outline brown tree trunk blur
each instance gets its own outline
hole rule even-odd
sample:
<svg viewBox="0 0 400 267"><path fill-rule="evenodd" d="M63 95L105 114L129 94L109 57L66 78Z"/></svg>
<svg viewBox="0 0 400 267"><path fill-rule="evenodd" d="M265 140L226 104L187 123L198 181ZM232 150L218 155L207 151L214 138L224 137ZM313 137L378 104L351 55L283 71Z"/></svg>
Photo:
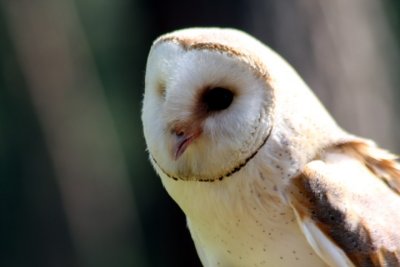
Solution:
<svg viewBox="0 0 400 267"><path fill-rule="evenodd" d="M78 258L78 266L123 266L144 265L144 256L140 252L143 247L141 243L141 233L138 226L131 188L123 156L117 140L115 129L108 109L100 80L97 75L92 57L74 5L71 1L31 0L11 1L4 1L3 7L7 16L9 26L31 97L39 119L54 166L65 210ZM49 266L63 266L54 255L49 255Z"/></svg>
<svg viewBox="0 0 400 267"><path fill-rule="evenodd" d="M373 139L380 145L391 150L399 151L400 147L397 143L395 133L398 129L396 121L394 95L394 82L392 68L399 62L384 11L382 1L366 0L345 1L341 0L332 1L310 0L268 1L254 1L250 5L251 10L248 23L252 32L274 48L294 66L322 101L341 126L350 132Z"/></svg>

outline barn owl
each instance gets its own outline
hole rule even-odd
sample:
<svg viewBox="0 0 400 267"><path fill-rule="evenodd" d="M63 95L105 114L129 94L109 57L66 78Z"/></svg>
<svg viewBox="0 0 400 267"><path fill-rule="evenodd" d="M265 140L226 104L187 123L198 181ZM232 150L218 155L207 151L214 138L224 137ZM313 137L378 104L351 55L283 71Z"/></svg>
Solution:
<svg viewBox="0 0 400 267"><path fill-rule="evenodd" d="M185 213L188 227L202 263L206 267L289 266L400 266L400 167L393 155L379 148L371 141L350 134L341 129L290 65L268 47L245 33L232 29L206 28L193 28L176 31L159 37L152 46L147 61L142 117L144 132L151 162L169 194Z"/></svg>

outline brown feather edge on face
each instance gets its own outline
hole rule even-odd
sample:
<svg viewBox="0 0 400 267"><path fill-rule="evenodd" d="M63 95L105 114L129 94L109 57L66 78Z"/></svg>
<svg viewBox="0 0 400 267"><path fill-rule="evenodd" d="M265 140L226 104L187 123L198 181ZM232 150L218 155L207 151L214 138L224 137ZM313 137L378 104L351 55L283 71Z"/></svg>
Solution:
<svg viewBox="0 0 400 267"><path fill-rule="evenodd" d="M163 36L156 40L153 45L154 47L164 42L172 42L177 44L187 51L192 50L207 50L226 54L231 57L235 57L248 64L253 73L256 77L264 79L266 81L270 81L269 76L265 66L261 62L254 59L248 55L228 46L222 44L210 42L195 42L189 39L172 36L166 35L168 36ZM273 123L271 120L271 125L268 130L259 147L242 162L223 174L215 178L196 178L195 181L206 182L222 181L226 177L232 176L235 173L242 169L251 159L255 157L258 152L266 143L270 136L273 128ZM162 168L150 153L150 160L168 177L176 181L180 180L189 181L190 179L175 176L170 174ZM265 110L274 110L274 105L273 105Z"/></svg>
<svg viewBox="0 0 400 267"><path fill-rule="evenodd" d="M311 218L319 229L339 248L341 248L351 261L357 266L400 266L400 247L395 251L390 251L384 247L377 247L373 245L370 231L374 231L374 229L367 229L361 222L357 225L356 229L352 229L346 220L346 214L334 206L330 203L328 190L325 185L323 176L313 170L305 169L301 174L294 178L288 189L292 199L291 203L297 212L301 220L307 218ZM374 166L367 166L378 162L380 167L385 166L394 166L397 162L388 163L389 158L375 158L362 152L368 151L366 147L371 145L359 141L338 144L336 147L347 151L352 149L360 157L368 160L364 161L367 167L374 173ZM330 187L330 194L340 194L340 190L335 190ZM370 149L379 150L379 148L373 147ZM395 157L391 154L387 153L388 156ZM398 187L394 192L398 193Z"/></svg>
<svg viewBox="0 0 400 267"><path fill-rule="evenodd" d="M266 80L270 79L267 69L263 63L255 58L250 56L235 49L229 46L223 44L212 42L196 42L192 40L185 38L180 38L176 36L168 36L163 36L156 40L153 45L155 47L160 44L166 42L171 42L180 45L183 49L187 51L192 50L207 50L222 53L224 53L229 56L238 58L242 61L246 62L251 68L255 75Z"/></svg>
<svg viewBox="0 0 400 267"><path fill-rule="evenodd" d="M223 175L220 176L213 179L209 179L209 178L205 179L201 178L197 178L196 181L204 182L208 182L221 181L225 178L231 176L242 169L251 159L255 157L259 150L265 145L271 134L273 127L271 126L269 131L267 135L264 139L260 146L248 157L241 163L239 164ZM183 179L179 177L171 175L162 168L160 166L152 155L150 153L150 158L151 160L162 172L164 174L168 177L176 181L180 180L184 181L188 181L187 179Z"/></svg>

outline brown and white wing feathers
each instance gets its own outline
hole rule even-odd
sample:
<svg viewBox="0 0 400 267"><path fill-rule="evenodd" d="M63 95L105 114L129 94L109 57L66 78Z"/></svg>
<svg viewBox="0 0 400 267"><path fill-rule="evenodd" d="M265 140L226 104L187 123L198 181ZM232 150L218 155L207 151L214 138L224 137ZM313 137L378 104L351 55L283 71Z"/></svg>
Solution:
<svg viewBox="0 0 400 267"><path fill-rule="evenodd" d="M298 222L309 243L323 260L331 266L400 266L400 169L398 163L394 162L395 157L367 142L353 142L340 145L326 151L319 159L308 163L300 175L294 179L288 189L289 201L297 216Z"/></svg>
<svg viewBox="0 0 400 267"><path fill-rule="evenodd" d="M352 155L356 157L366 165L373 173L384 181L391 189L395 191L400 195L400 164L396 160L399 156L394 155L387 151L379 148L373 143L366 141L359 141L357 142L352 142L343 144L339 146L344 152Z"/></svg>

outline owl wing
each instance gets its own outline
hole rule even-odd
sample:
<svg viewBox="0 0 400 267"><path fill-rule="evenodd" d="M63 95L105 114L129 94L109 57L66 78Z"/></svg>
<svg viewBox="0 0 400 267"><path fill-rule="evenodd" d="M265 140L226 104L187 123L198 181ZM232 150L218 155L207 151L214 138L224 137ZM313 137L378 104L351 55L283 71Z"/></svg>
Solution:
<svg viewBox="0 0 400 267"><path fill-rule="evenodd" d="M310 244L319 256L330 266L400 266L400 165L394 161L394 156L367 142L360 141L343 144L327 150L321 158L308 163L300 175L292 180L288 188L288 192L290 204L294 210L301 229Z"/></svg>

